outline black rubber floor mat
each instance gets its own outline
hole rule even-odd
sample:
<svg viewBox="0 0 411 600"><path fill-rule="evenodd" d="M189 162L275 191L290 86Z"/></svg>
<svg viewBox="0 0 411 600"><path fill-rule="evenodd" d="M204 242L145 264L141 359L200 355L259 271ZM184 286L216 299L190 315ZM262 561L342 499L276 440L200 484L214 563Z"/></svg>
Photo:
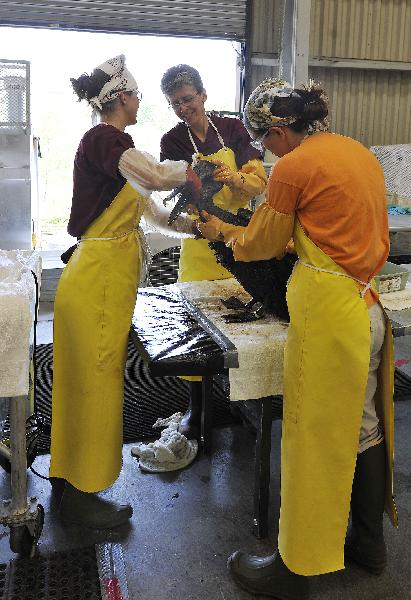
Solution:
<svg viewBox="0 0 411 600"><path fill-rule="evenodd" d="M188 382L177 377L152 377L147 366L137 352L133 344L129 341L125 372L124 385L123 436L125 443L135 442L144 439L156 437L151 425L159 418L165 418L176 412L185 412L188 404L189 394L189 387ZM44 431L39 437L37 449L38 453L49 453L50 439L52 378L53 371L52 358L52 344L37 345L36 402L37 415L43 418L46 424ZM215 378L213 386L213 426L225 426L233 423L228 394L222 379Z"/></svg>
<svg viewBox="0 0 411 600"><path fill-rule="evenodd" d="M0 564L0 600L102 600L95 546L91 546L63 552L56 552L44 557L40 555L30 559L15 559L6 564Z"/></svg>
<svg viewBox="0 0 411 600"><path fill-rule="evenodd" d="M7 565L3 563L2 565L0 562L0 596L1 600L3 600L5 592L6 579L7 571Z"/></svg>
<svg viewBox="0 0 411 600"><path fill-rule="evenodd" d="M411 378L407 374L396 367L394 375L394 400L402 400L411 399Z"/></svg>

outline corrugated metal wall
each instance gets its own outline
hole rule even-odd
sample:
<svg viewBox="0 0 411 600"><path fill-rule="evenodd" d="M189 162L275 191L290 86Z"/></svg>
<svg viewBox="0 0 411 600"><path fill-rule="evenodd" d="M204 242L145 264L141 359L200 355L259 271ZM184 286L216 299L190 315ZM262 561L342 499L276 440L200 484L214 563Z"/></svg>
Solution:
<svg viewBox="0 0 411 600"><path fill-rule="evenodd" d="M274 77L278 75L278 67L275 68L260 66L253 65L251 70L250 85L250 92L255 89L260 82L269 77Z"/></svg>
<svg viewBox="0 0 411 600"><path fill-rule="evenodd" d="M281 40L283 20L284 0L248 0L251 4L251 29L250 34L251 38L249 42L250 57L256 59L270 59L278 60L281 47ZM252 64L250 72L248 73L247 90L250 92L264 79L278 74L278 67L267 66Z"/></svg>
<svg viewBox="0 0 411 600"><path fill-rule="evenodd" d="M309 76L322 81L330 99L331 130L357 138L367 146L376 145L411 143L411 70L326 67L309 67ZM411 63L411 0L311 0L310 58L332 58L362 60L380 60L403 63ZM283 0L253 0L253 21L251 47L251 56L278 58L282 26ZM251 90L266 77L278 75L278 66L251 65Z"/></svg>
<svg viewBox="0 0 411 600"><path fill-rule="evenodd" d="M252 48L253 53L274 53L277 57L281 42L283 4L283 0L255 0L252 3L252 21L251 26Z"/></svg>
<svg viewBox="0 0 411 600"><path fill-rule="evenodd" d="M310 68L309 73L311 77L322 82L330 100L330 118L332 130L357 139L367 146L411 143L411 72L360 69L324 68Z"/></svg>
<svg viewBox="0 0 411 600"><path fill-rule="evenodd" d="M311 0L310 57L336 57L411 62L411 0Z"/></svg>

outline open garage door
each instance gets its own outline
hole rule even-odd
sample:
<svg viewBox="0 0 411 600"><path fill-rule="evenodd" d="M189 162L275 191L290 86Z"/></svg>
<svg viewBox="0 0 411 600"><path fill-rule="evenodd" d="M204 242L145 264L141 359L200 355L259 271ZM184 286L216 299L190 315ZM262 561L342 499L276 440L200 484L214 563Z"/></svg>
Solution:
<svg viewBox="0 0 411 600"><path fill-rule="evenodd" d="M3 0L0 4L0 25L8 25L32 27L46 27L82 30L194 37L240 40L245 40L246 14L246 0L136 0L132 1L122 0L74 0L70 1L60 0L43 0L37 1L19 0L11 1Z"/></svg>

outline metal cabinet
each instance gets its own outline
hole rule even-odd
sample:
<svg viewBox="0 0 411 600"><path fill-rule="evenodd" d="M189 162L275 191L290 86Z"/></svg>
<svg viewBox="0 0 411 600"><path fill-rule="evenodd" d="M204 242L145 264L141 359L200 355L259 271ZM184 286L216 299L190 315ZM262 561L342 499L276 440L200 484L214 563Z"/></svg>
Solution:
<svg viewBox="0 0 411 600"><path fill-rule="evenodd" d="M1 59L0 64L0 247L4 249L30 249L32 240L31 159L31 142L30 109L29 105L30 67L28 61L12 61Z"/></svg>

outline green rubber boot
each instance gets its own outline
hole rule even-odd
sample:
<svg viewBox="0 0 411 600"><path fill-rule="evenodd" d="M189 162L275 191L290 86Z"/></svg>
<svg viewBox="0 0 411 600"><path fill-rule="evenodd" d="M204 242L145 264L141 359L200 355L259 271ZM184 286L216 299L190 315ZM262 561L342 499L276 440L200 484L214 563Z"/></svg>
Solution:
<svg viewBox="0 0 411 600"><path fill-rule="evenodd" d="M61 499L59 511L61 519L68 524L74 524L95 529L112 529L127 523L132 516L133 510L129 504L121 505L102 499L97 494L83 492L77 489L67 482Z"/></svg>
<svg viewBox="0 0 411 600"><path fill-rule="evenodd" d="M384 570L387 560L387 555L383 532L383 518L385 499L386 458L385 447L385 442L366 450L358 456L353 482L351 502L352 526L345 545L345 558L354 562L369 573L379 575Z"/></svg>
<svg viewBox="0 0 411 600"><path fill-rule="evenodd" d="M309 596L309 582L308 578L294 573L289 570L284 563L278 551L270 556L262 558L248 555L243 552L238 551L229 557L227 566L234 581L243 589L252 594L269 597L279 600L306 600Z"/></svg>
<svg viewBox="0 0 411 600"><path fill-rule="evenodd" d="M190 381L189 384L190 396L189 401L189 405L186 412L183 417L179 426L179 432L184 435L188 439L200 439L201 425L202 397L202 381Z"/></svg>
<svg viewBox="0 0 411 600"><path fill-rule="evenodd" d="M49 482L51 486L51 492L52 500L55 502L60 503L65 487L66 483L66 480L62 478L58 477L50 477Z"/></svg>

